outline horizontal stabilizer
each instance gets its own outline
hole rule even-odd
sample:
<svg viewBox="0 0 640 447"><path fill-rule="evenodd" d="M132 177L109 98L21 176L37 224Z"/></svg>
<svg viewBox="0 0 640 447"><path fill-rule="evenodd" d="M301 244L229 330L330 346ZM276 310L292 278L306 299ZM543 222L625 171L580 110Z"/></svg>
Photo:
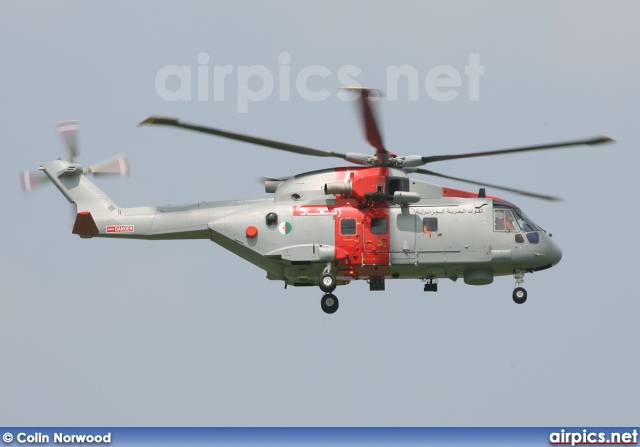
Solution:
<svg viewBox="0 0 640 447"><path fill-rule="evenodd" d="M80 237L85 238L89 238L98 233L99 231L95 222L90 212L86 211L78 212L73 228L72 233L80 235Z"/></svg>

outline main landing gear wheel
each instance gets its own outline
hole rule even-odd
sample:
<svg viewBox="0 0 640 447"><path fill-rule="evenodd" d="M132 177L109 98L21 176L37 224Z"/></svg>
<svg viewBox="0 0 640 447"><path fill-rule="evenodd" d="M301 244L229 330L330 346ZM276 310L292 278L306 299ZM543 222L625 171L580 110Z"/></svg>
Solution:
<svg viewBox="0 0 640 447"><path fill-rule="evenodd" d="M336 296L330 293L328 293L322 297L321 302L321 307L324 312L328 314L332 314L336 312L339 306L338 300Z"/></svg>
<svg viewBox="0 0 640 447"><path fill-rule="evenodd" d="M513 299L515 303L519 304L523 304L527 299L527 293L525 289L521 287L517 287L513 292Z"/></svg>
<svg viewBox="0 0 640 447"><path fill-rule="evenodd" d="M327 293L331 293L336 289L337 285L337 281L336 277L333 273L329 272L325 272L320 275L319 286L323 292Z"/></svg>

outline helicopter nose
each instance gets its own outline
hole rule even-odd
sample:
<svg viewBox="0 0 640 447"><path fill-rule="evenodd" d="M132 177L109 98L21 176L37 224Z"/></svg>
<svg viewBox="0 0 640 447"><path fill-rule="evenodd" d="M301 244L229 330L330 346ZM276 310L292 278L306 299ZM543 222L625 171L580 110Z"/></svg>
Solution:
<svg viewBox="0 0 640 447"><path fill-rule="evenodd" d="M550 240L549 241L550 244L549 249L549 257L551 261L552 265L555 265L560 262L560 261L562 257L562 252L560 248L554 241Z"/></svg>

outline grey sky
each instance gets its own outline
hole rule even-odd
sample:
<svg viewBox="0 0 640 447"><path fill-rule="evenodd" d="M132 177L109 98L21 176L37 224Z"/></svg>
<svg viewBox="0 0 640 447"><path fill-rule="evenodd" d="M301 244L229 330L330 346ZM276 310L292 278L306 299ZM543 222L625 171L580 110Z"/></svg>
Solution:
<svg viewBox="0 0 640 447"><path fill-rule="evenodd" d="M3 1L0 5L0 129L4 159L0 166L4 201L0 239L0 420L3 425L449 425L632 425L638 422L640 398L637 319L640 309L634 285L640 246L635 228L638 152L640 5L636 2L211 2L53 2ZM148 115L167 115L216 127L341 152L369 152L352 104L336 99L339 68L349 64L360 68L359 83L385 90L387 66L410 65L417 69L422 85L418 101L409 101L401 87L398 100L377 103L387 148L397 153L430 155L496 149L604 135L617 139L617 145L445 162L431 166L437 172L561 196L567 201L553 204L489 190L517 204L559 243L565 256L557 267L525 277L530 300L520 307L511 302L513 279L507 276L480 288L441 280L438 294L423 294L420 281L388 281L386 293L372 292L359 282L337 290L341 310L331 317L322 313L318 288L283 289L283 283L267 281L263 272L207 240L170 242L83 240L72 234L69 204L52 186L25 196L19 189L18 172L66 155L54 124L71 118L80 120L80 161L89 164L125 151L132 165L131 179L96 181L121 207L266 197L257 176L283 176L336 165L335 160L299 156L173 129L135 127ZM242 114L237 112L237 75L239 66L262 65L277 76L281 52L289 53L292 80L306 65L323 65L332 75L310 79L310 88L332 91L330 100L307 102L292 90L290 101L280 101L277 91ZM196 101L185 101L165 102L155 90L156 73L167 64L197 68L202 51L211 56L208 66L233 65L224 101ZM458 98L447 102L435 101L423 88L428 71L439 65L453 66L463 76ZM478 54L485 71L480 80L480 101L469 101L465 70L470 54ZM431 179L434 183L473 191L475 186Z"/></svg>

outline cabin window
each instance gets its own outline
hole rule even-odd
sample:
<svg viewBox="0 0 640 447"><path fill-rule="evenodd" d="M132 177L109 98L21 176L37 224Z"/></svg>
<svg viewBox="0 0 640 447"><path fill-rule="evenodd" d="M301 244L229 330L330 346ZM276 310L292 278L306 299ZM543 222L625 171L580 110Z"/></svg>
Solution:
<svg viewBox="0 0 640 447"><path fill-rule="evenodd" d="M340 231L341 235L355 235L356 233L356 219L354 218L344 218L342 219L341 220L340 227Z"/></svg>
<svg viewBox="0 0 640 447"><path fill-rule="evenodd" d="M499 208L494 210L494 231L510 231L512 232L519 231L519 227L517 222L514 217L512 211L508 209Z"/></svg>
<svg viewBox="0 0 640 447"><path fill-rule="evenodd" d="M423 233L429 233L437 232L438 230L438 219L433 217L429 217L427 218L423 218Z"/></svg>
<svg viewBox="0 0 640 447"><path fill-rule="evenodd" d="M386 217L377 217L371 219L370 228L372 234L386 234L387 230L388 222Z"/></svg>

